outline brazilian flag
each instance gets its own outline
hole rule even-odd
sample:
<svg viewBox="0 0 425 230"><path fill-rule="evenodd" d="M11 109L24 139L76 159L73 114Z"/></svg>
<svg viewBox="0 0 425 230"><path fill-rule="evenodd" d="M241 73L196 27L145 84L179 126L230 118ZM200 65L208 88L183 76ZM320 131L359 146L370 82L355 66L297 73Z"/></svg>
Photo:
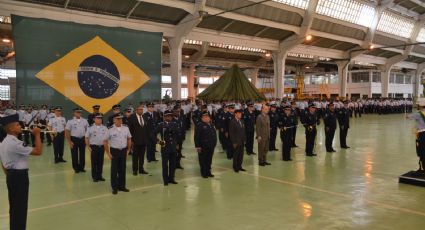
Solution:
<svg viewBox="0 0 425 230"><path fill-rule="evenodd" d="M161 87L161 65L162 33L156 33L136 31L122 28L114 28L99 26L24 17L12 15L12 22L13 34L15 42L17 78L17 104L45 104L64 107L65 115L69 115L74 107L81 107L87 111L91 111L92 106L96 104L101 105L101 111L107 113L115 103L126 107L129 102L136 104L140 101L160 99Z"/></svg>

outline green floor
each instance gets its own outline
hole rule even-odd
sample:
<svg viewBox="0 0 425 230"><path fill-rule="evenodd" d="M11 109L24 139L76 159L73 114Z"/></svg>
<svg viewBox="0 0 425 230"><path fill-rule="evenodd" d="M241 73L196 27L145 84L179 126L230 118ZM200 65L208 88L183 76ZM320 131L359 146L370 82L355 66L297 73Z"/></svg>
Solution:
<svg viewBox="0 0 425 230"><path fill-rule="evenodd" d="M28 221L28 229L34 230L61 229L203 229L347 229L422 229L425 224L425 188L398 184L398 175L417 168L417 159L414 146L413 123L402 115L391 115L385 116L369 115L362 118L352 119L347 143L353 148L346 150L339 150L339 142L335 141L337 152L331 154L324 151L324 133L322 124L317 139L316 152L319 156L315 158L306 158L303 151L305 142L302 128L298 129L297 143L300 147L292 151L294 162L282 162L279 152L270 152L269 156L272 166L258 168L256 157L246 156L243 163L248 172L236 174L231 169L231 162L226 159L220 148L216 151L213 163L214 179L204 179L199 176L198 164L193 145L192 132L188 133L188 137L184 147L184 171L177 171L176 178L179 184L166 187L162 186L160 162L147 164L146 169L150 174L136 177L130 174L130 158L127 165L127 184L131 191L113 196L110 191L109 176L110 162L106 159L104 176L108 181L101 183L92 183L89 169L86 174L74 174L70 162L69 150L65 150L68 163L57 165L53 164L52 147L46 147L42 157L32 157L30 164L30 195ZM0 229L8 229L8 206L4 175L0 175Z"/></svg>

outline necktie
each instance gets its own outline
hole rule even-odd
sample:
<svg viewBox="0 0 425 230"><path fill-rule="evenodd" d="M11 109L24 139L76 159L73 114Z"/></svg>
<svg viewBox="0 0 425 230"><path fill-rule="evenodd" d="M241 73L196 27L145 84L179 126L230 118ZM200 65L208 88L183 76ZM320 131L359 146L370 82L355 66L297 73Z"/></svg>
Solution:
<svg viewBox="0 0 425 230"><path fill-rule="evenodd" d="M144 121L142 117L142 116L139 115L139 122L143 128L144 125Z"/></svg>

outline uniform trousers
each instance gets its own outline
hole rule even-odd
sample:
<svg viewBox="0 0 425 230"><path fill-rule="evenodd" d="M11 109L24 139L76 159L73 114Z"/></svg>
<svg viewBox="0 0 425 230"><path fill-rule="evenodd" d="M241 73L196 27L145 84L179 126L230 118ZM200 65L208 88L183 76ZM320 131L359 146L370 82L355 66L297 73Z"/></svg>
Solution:
<svg viewBox="0 0 425 230"><path fill-rule="evenodd" d="M27 215L28 203L29 181L28 176L28 170L24 169L20 170L8 169L7 172L6 181L8 190L9 206L10 230L25 230L26 228Z"/></svg>
<svg viewBox="0 0 425 230"><path fill-rule="evenodd" d="M86 147L85 143L85 139L84 137L78 138L80 137L75 137L71 136L71 140L73 143L74 144L72 148L71 147L72 165L74 170L78 172L79 171L84 170L85 166L85 147Z"/></svg>
<svg viewBox="0 0 425 230"><path fill-rule="evenodd" d="M91 167L92 179L94 180L98 180L102 178L103 167L104 161L104 146L102 145L90 145L91 150Z"/></svg>
<svg viewBox="0 0 425 230"><path fill-rule="evenodd" d="M64 145L64 133L63 131L57 133L53 140L53 146L54 150L55 162L56 162L63 159Z"/></svg>
<svg viewBox="0 0 425 230"><path fill-rule="evenodd" d="M110 152L112 156L111 165L111 186L113 190L116 190L125 188L126 184L126 166L127 148L119 149L110 147Z"/></svg>

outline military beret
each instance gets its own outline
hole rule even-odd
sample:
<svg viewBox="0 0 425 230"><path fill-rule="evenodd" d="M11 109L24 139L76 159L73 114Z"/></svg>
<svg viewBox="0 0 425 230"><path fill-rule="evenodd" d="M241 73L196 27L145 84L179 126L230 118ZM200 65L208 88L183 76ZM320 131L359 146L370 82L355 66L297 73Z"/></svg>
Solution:
<svg viewBox="0 0 425 230"><path fill-rule="evenodd" d="M0 123L4 126L5 126L11 123L15 122L19 122L19 115L16 113L13 114L8 116L6 116L1 118Z"/></svg>

